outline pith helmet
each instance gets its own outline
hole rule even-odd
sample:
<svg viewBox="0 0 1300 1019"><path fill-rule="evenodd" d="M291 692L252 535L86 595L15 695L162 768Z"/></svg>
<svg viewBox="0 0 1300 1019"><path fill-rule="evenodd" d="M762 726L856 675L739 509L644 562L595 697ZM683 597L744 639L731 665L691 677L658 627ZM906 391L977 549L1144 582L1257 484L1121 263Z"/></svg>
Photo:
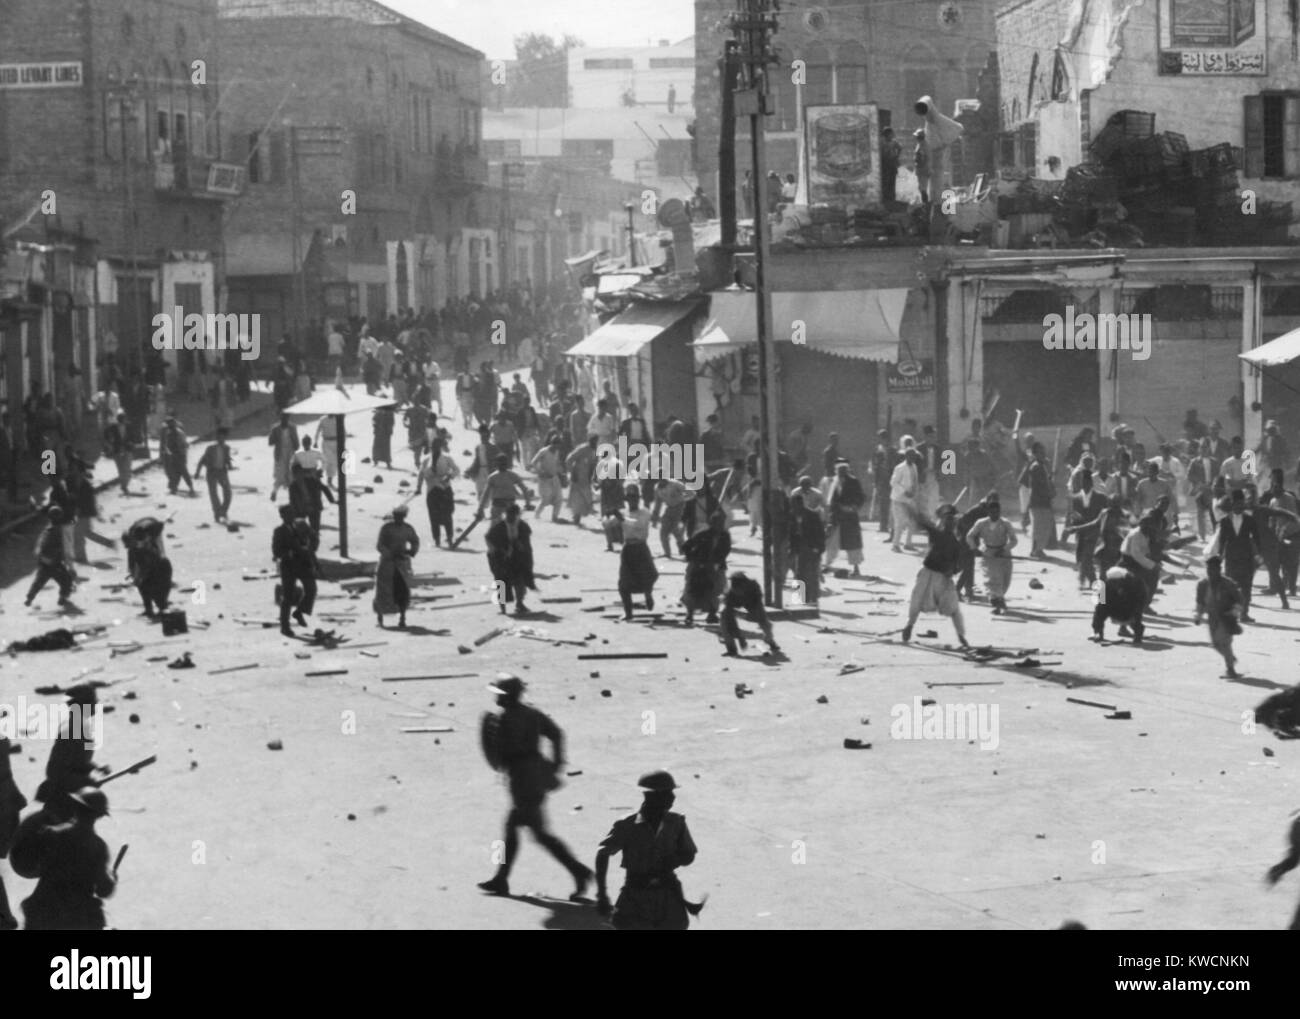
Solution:
<svg viewBox="0 0 1300 1019"><path fill-rule="evenodd" d="M643 775L638 782L638 786L649 791L662 792L673 791L677 786L671 774L662 770L656 770Z"/></svg>

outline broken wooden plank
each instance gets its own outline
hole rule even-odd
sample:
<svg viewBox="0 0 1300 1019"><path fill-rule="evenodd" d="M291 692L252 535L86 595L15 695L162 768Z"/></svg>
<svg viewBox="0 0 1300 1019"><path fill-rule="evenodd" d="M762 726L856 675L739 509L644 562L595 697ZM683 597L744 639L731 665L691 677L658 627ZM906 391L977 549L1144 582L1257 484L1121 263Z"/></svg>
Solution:
<svg viewBox="0 0 1300 1019"><path fill-rule="evenodd" d="M578 603L584 600L579 596L572 596L570 597L562 597L542 598L540 599L543 604L555 604Z"/></svg>
<svg viewBox="0 0 1300 1019"><path fill-rule="evenodd" d="M218 675L237 671L241 671L260 667L260 663L251 663L247 664L229 667L211 671L208 672L208 675Z"/></svg>
<svg viewBox="0 0 1300 1019"><path fill-rule="evenodd" d="M308 677L319 677L346 674L350 671L347 669L336 669L334 670L326 670L310 671L304 674Z"/></svg>
<svg viewBox="0 0 1300 1019"><path fill-rule="evenodd" d="M465 607L489 605L496 604L491 600L481 600L479 601L471 601L459 602L453 601L446 604L438 605L430 605L422 611L434 611L460 607Z"/></svg>
<svg viewBox="0 0 1300 1019"><path fill-rule="evenodd" d="M580 654L576 657L580 660L608 660L631 659L660 659L667 658L668 654L664 652L629 652L627 653L600 653Z"/></svg>
<svg viewBox="0 0 1300 1019"><path fill-rule="evenodd" d="M479 647L485 644L506 632L505 628L497 627L473 641L474 646Z"/></svg>
<svg viewBox="0 0 1300 1019"><path fill-rule="evenodd" d="M1118 710L1116 705L1090 701L1071 697L1067 697L1066 700L1072 703L1106 709L1112 711Z"/></svg>
<svg viewBox="0 0 1300 1019"><path fill-rule="evenodd" d="M453 727L449 726L430 726L404 727L400 730L405 733L446 733L455 731Z"/></svg>
<svg viewBox="0 0 1300 1019"><path fill-rule="evenodd" d="M452 679L465 678L473 678L477 676L477 673L462 673L460 674L434 674L406 676L381 677L381 682L393 682Z"/></svg>

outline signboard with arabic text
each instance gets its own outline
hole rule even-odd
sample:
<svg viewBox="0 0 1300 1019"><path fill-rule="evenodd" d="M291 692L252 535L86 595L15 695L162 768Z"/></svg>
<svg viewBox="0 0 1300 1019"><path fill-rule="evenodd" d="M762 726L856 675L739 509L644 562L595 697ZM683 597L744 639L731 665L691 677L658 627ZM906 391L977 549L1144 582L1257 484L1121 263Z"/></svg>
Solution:
<svg viewBox="0 0 1300 1019"><path fill-rule="evenodd" d="M1267 74L1266 24L1267 0L1159 0L1158 19L1159 73L1163 75L1234 76Z"/></svg>

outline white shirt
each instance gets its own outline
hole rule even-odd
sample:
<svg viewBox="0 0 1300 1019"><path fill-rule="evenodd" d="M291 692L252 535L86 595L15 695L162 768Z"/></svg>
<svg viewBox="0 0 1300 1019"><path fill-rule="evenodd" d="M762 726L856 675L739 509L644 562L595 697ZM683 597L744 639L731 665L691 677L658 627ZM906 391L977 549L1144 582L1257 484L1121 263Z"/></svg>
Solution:
<svg viewBox="0 0 1300 1019"><path fill-rule="evenodd" d="M914 465L905 460L895 468L891 477L891 501L910 502L915 495L918 483L918 473Z"/></svg>
<svg viewBox="0 0 1300 1019"><path fill-rule="evenodd" d="M308 470L317 470L321 468L324 460L323 455L317 448L301 449L294 453L291 465Z"/></svg>
<svg viewBox="0 0 1300 1019"><path fill-rule="evenodd" d="M329 356L341 357L344 352L344 338L341 333L332 330L327 337L328 350Z"/></svg>
<svg viewBox="0 0 1300 1019"><path fill-rule="evenodd" d="M587 431L588 436L596 435L602 443L613 443L617 433L617 420L613 414L607 414L602 417L599 411L591 415L588 422Z"/></svg>

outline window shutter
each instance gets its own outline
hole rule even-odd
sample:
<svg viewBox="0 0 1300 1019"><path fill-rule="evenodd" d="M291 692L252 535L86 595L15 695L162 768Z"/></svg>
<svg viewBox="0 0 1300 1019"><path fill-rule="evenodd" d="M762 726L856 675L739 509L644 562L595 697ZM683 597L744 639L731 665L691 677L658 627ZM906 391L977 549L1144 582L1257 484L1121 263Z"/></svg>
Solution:
<svg viewBox="0 0 1300 1019"><path fill-rule="evenodd" d="M1284 104L1284 148L1283 155L1285 176L1289 178L1300 176L1300 97L1288 96Z"/></svg>
<svg viewBox="0 0 1300 1019"><path fill-rule="evenodd" d="M1264 173L1264 134L1263 95L1246 95L1244 99L1244 173L1247 178L1262 178Z"/></svg>
<svg viewBox="0 0 1300 1019"><path fill-rule="evenodd" d="M268 182L280 184L286 181L287 175L286 130L276 130L270 133Z"/></svg>

